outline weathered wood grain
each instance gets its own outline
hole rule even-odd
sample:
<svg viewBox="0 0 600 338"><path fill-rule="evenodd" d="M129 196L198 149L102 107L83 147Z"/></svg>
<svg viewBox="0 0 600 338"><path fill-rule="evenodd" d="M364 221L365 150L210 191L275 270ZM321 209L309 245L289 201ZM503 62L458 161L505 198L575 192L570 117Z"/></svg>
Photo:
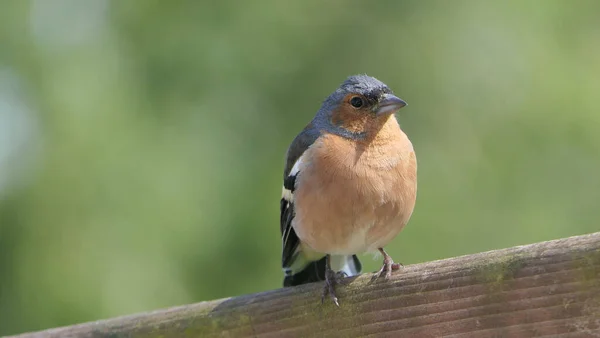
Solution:
<svg viewBox="0 0 600 338"><path fill-rule="evenodd" d="M600 337L600 233L597 233L407 266L386 282L371 283L369 274L348 280L348 286L339 288L340 308L336 308L330 301L320 304L321 284L314 284L160 310L152 312L25 334L17 337L153 337L349 337L360 336L383 337L529 337L548 336L581 337Z"/></svg>

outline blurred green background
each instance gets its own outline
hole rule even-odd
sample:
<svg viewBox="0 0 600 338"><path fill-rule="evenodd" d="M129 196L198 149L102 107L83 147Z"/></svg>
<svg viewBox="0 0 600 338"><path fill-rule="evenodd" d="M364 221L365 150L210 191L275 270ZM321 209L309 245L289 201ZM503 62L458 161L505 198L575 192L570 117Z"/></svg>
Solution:
<svg viewBox="0 0 600 338"><path fill-rule="evenodd" d="M382 80L410 104L397 116L416 147L419 163L419 195L412 221L388 248L395 260L408 264L598 231L600 188L600 6L599 0L449 1L231 1L3 0L0 11L0 335L52 327L188 303L273 289L281 286L279 208L284 153L290 141L312 117L323 99L351 74L366 73ZM362 259L368 272L381 263L367 255Z"/></svg>

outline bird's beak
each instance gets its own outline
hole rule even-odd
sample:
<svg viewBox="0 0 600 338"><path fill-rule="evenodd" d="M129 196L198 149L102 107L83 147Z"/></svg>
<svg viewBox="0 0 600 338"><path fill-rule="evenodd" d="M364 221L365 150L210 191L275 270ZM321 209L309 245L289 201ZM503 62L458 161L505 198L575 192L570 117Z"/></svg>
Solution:
<svg viewBox="0 0 600 338"><path fill-rule="evenodd" d="M380 99L379 104L375 110L375 113L378 115L390 114L395 112L401 108L407 105L407 103L401 99L392 94L384 94L384 96Z"/></svg>

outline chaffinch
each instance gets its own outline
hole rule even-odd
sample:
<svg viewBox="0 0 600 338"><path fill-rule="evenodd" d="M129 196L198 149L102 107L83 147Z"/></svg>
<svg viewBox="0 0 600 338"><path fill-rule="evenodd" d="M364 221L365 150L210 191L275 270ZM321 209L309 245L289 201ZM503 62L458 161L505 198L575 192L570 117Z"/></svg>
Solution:
<svg viewBox="0 0 600 338"><path fill-rule="evenodd" d="M361 273L361 264L356 254L379 251L383 256L383 265L374 277L390 278L392 271L400 268L385 251L384 247L400 232L410 219L415 204L417 188L417 163L412 144L397 122L394 113L407 104L394 95L386 85L375 78L364 75L356 75L348 78L325 100L313 119L295 138L287 151L281 203L282 265L285 274L284 287L325 280L322 299L329 293L335 304L339 306L334 287L345 274L351 276Z"/></svg>

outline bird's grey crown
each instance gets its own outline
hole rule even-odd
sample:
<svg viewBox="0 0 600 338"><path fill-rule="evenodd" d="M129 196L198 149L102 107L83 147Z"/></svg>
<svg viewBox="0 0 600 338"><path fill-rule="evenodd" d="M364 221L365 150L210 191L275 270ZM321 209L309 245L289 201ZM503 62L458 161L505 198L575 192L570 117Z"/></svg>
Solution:
<svg viewBox="0 0 600 338"><path fill-rule="evenodd" d="M365 95L375 92L380 92L389 91L389 87L377 79L366 75L362 74L360 75L354 75L347 78L342 84L338 90L344 91L346 93L357 93Z"/></svg>

